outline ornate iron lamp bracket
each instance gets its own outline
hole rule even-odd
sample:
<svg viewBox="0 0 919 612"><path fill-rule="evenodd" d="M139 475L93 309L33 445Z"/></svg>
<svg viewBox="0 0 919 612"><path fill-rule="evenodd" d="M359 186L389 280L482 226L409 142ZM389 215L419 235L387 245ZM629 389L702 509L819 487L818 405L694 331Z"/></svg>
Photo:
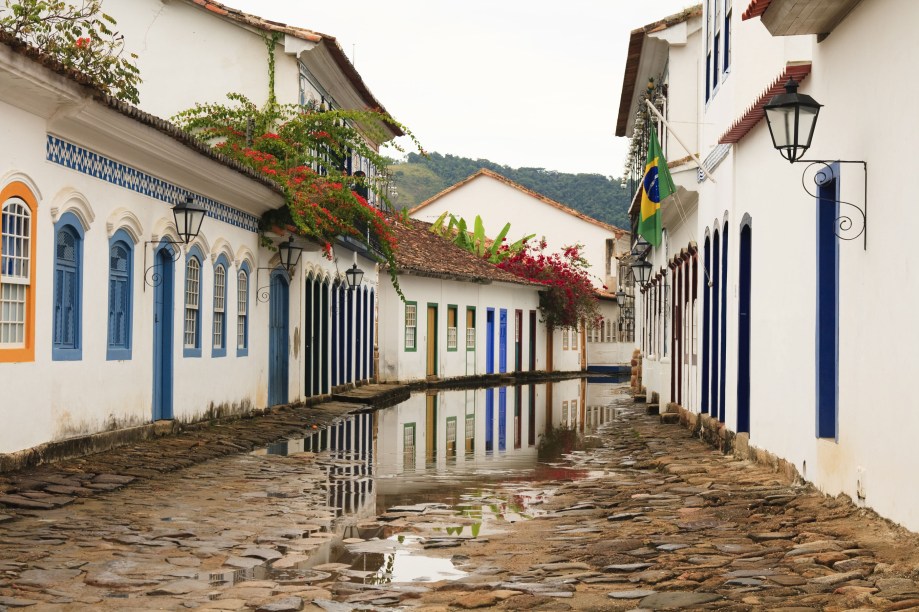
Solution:
<svg viewBox="0 0 919 612"><path fill-rule="evenodd" d="M145 268L144 277L144 292L146 286L155 287L159 286L163 280L161 272L159 271L160 265L155 263L146 267L147 259L147 246L152 244L155 245L168 245L173 247L170 252L173 262L177 262L180 258L182 254L182 247L187 246L186 243L179 241L174 241L167 239L152 241L146 241L144 244L144 264Z"/></svg>
<svg viewBox="0 0 919 612"><path fill-rule="evenodd" d="M862 206L834 198L830 201L848 208L841 209L836 220L836 235L839 239L850 241L862 238L864 250L867 250L867 197L868 193L867 162L856 160L812 160L802 159L797 162L808 164L802 174L802 186L806 193L819 201L823 199L819 195L819 189L811 191L808 186L808 179L817 188L837 178L833 168L833 164L858 164L862 166L864 174L864 189Z"/></svg>

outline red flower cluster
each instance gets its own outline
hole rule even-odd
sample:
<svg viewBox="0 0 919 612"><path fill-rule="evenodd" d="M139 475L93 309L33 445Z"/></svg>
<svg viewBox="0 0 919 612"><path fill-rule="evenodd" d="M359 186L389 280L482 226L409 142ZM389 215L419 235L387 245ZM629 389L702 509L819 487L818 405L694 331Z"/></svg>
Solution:
<svg viewBox="0 0 919 612"><path fill-rule="evenodd" d="M597 297L586 269L588 265L581 253L582 245L567 246L559 253L546 254L546 241L542 240L535 246L531 245L497 264L499 268L532 282L546 285L546 290L540 292L540 309L547 324L554 328L565 328L576 327L582 320L594 324L599 317Z"/></svg>

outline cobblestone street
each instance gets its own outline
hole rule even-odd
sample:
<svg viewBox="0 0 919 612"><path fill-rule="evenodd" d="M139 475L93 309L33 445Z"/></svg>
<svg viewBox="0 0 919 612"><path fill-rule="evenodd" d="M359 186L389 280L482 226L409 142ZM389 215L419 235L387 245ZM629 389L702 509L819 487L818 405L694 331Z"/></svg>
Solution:
<svg viewBox="0 0 919 612"><path fill-rule="evenodd" d="M901 610L919 608L919 539L843 499L829 499L810 488L784 482L770 469L720 455L676 425L663 425L624 394L613 401L610 420L598 430L602 446L576 452L554 465L554 477L467 489L461 496L430 489L416 503L394 507L368 487L361 461L304 451L278 455L259 452L224 456L167 473L129 474L124 461L130 449L21 473L6 486L56 479L76 500L52 509L21 508L0 526L0 607L52 610L196 609L339 610L402 607L429 609L483 608L564 610L571 609ZM186 435L181 445L172 437L144 444L151 459L158 447L163 465L179 459L196 437ZM81 496L82 483L124 487ZM96 473L79 480L76 467L91 464ZM235 427L266 427L257 418ZM411 558L424 568L412 575ZM60 488L44 494L66 495Z"/></svg>

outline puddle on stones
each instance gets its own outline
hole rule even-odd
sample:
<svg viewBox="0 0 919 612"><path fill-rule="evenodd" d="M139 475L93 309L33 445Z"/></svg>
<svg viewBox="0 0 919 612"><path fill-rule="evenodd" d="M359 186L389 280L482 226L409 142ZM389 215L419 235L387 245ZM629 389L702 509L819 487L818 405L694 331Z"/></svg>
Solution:
<svg viewBox="0 0 919 612"><path fill-rule="evenodd" d="M322 545L304 555L304 559L287 567L274 567L269 561L253 567L197 574L214 585L268 579L284 584L308 584L334 578L338 581L370 586L455 580L468 575L462 569L463 555L449 555L466 541L486 538L512 523L543 515L542 505L554 494L553 482L589 478L596 474L572 467L565 456L600 444L594 434L616 415L611 402L623 389L615 380L575 379L555 383L418 393L394 407L352 414L302 438L279 441L253 453L260 456L311 454L313 462L326 476L322 485L330 519L302 537L323 537ZM284 542L276 543L279 551L286 554Z"/></svg>

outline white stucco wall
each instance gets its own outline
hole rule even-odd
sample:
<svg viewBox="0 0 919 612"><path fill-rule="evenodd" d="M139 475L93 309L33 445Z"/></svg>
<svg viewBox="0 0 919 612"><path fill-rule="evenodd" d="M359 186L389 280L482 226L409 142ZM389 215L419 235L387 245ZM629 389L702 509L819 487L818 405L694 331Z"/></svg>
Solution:
<svg viewBox="0 0 919 612"><path fill-rule="evenodd" d="M530 343L529 316L534 311L536 318L536 370L544 370L546 366L546 328L539 320L537 289L525 286L498 282L486 285L474 283L428 278L402 274L398 280L407 302L414 302L417 306L417 335L416 350L405 350L405 305L390 284L381 284L380 318L387 322L380 327L379 341L380 351L380 376L382 380L417 380L426 378L428 335L426 319L428 304L437 304L438 351L437 368L439 378L479 375L486 373L486 325L488 308L494 309L495 324L494 353L494 372L499 372L499 331L500 309L507 309L507 372L514 372L514 312L521 309L523 315L523 325L521 330L522 370L529 371ZM458 306L457 351L447 350L447 312L450 305ZM475 350L466 350L466 307L475 307Z"/></svg>

